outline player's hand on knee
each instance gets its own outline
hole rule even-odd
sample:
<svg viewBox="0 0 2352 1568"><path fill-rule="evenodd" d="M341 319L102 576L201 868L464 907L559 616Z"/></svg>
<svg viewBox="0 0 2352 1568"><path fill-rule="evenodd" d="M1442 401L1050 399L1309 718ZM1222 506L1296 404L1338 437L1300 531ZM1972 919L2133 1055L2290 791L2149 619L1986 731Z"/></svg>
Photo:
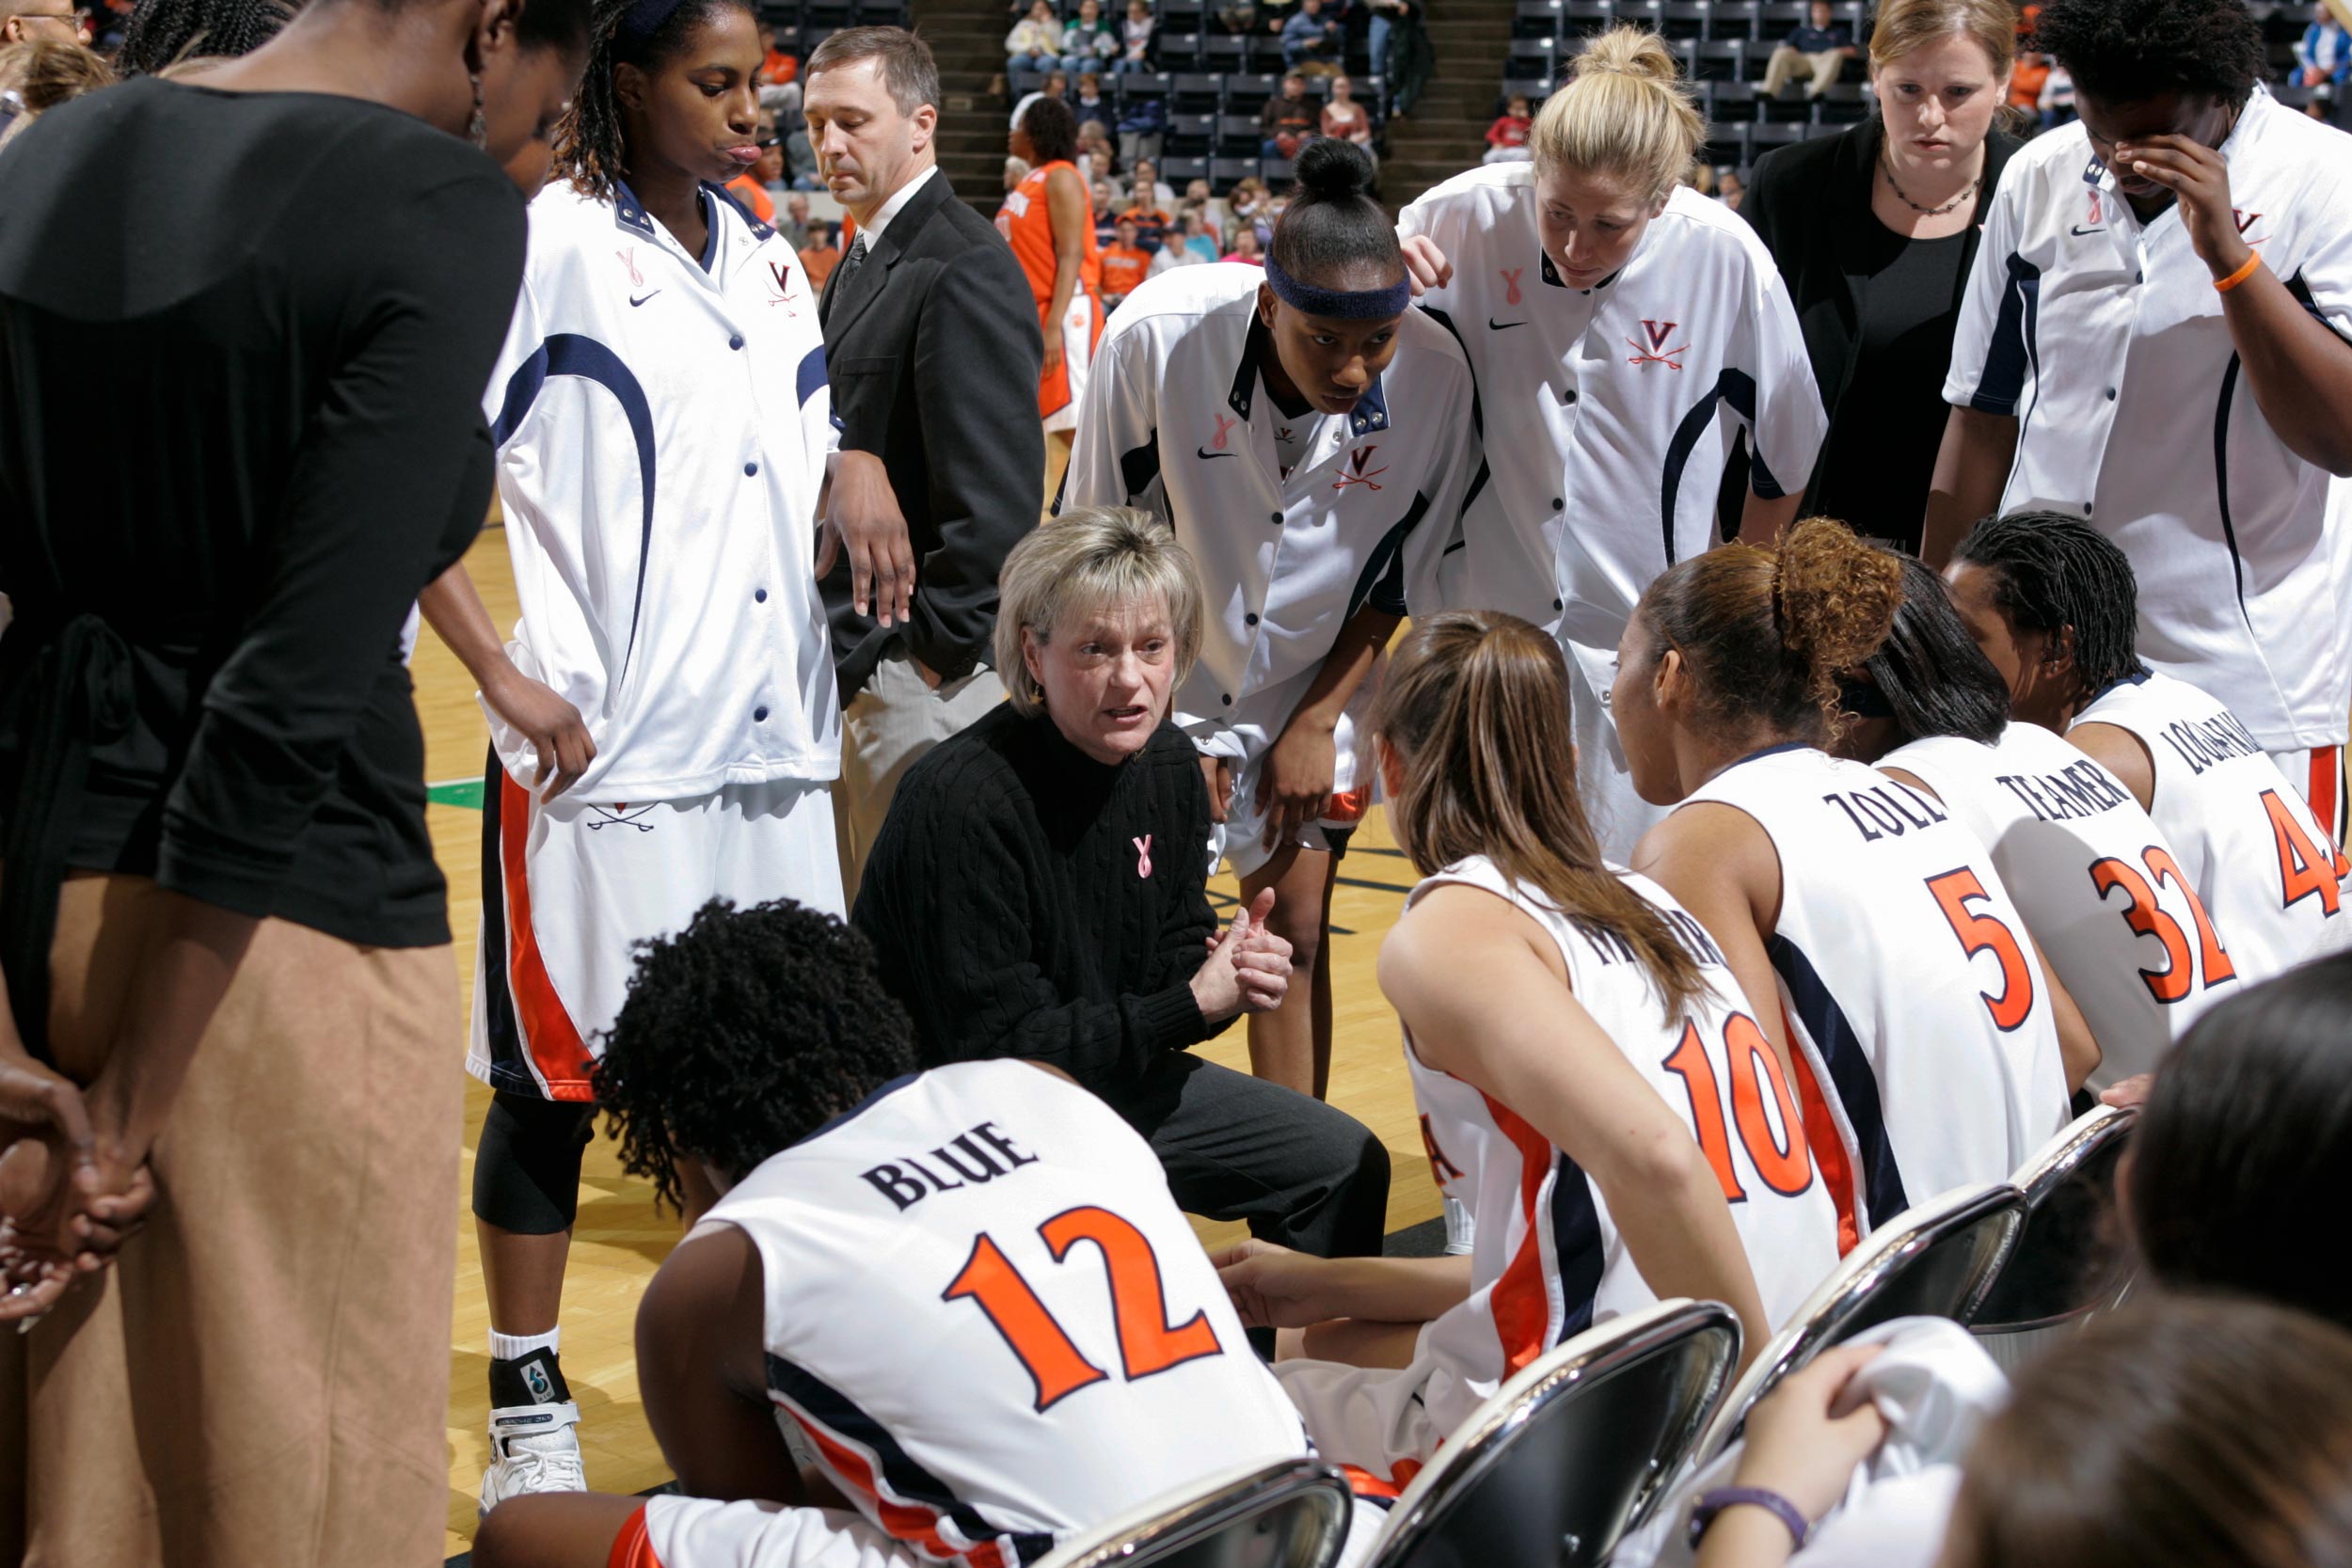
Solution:
<svg viewBox="0 0 2352 1568"><path fill-rule="evenodd" d="M916 569L906 520L881 459L869 452L841 452L832 484L828 526L837 533L850 562L852 604L860 614L872 613L882 628L903 624L910 618Z"/></svg>
<svg viewBox="0 0 2352 1568"><path fill-rule="evenodd" d="M1262 847L1270 849L1294 841L1303 828L1326 814L1335 783L1337 755L1334 727L1319 721L1294 719L1268 752L1259 777L1256 804L1265 819Z"/></svg>
<svg viewBox="0 0 2352 1568"><path fill-rule="evenodd" d="M1326 1260L1252 1238L1211 1255L1211 1260L1246 1328L1302 1328L1335 1317L1323 1300L1322 1276Z"/></svg>
<svg viewBox="0 0 2352 1568"><path fill-rule="evenodd" d="M513 670L494 686L485 685L483 698L499 716L528 738L536 754L537 766L531 784L541 800L554 800L578 782L596 754L596 745L577 706L543 683Z"/></svg>
<svg viewBox="0 0 2352 1568"><path fill-rule="evenodd" d="M1425 235L1413 235L1404 239L1400 245L1412 294L1418 297L1430 289L1446 287L1454 273L1452 263L1433 239Z"/></svg>

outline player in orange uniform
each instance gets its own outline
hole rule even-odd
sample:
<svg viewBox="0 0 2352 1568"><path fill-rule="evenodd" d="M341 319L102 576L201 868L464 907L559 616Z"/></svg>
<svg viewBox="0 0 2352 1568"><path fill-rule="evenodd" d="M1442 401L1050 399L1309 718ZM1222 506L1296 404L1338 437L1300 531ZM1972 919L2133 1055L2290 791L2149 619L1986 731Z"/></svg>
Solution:
<svg viewBox="0 0 2352 1568"><path fill-rule="evenodd" d="M1073 162L1077 133L1073 110L1060 98L1041 97L1028 105L1009 136L1009 152L1026 161L1032 169L1007 197L995 219L1028 277L1039 309L1044 353L1037 403L1047 436L1048 497L1056 488L1066 463L1094 348L1103 329L1102 279L1090 200Z"/></svg>
<svg viewBox="0 0 2352 1568"><path fill-rule="evenodd" d="M1121 215L1115 226L1116 242L1100 255L1104 292L1106 301L1113 307L1143 282L1152 262L1152 254L1138 247L1138 225L1133 216Z"/></svg>

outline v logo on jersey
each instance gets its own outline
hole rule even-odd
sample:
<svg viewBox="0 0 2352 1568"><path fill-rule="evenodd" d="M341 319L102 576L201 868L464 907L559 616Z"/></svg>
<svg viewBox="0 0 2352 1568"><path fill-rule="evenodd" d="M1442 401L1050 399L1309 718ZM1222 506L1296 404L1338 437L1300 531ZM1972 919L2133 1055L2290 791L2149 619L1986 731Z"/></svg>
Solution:
<svg viewBox="0 0 2352 1568"><path fill-rule="evenodd" d="M1497 269L1506 287L1506 305L1519 306L1522 302L1519 280L1525 269L1521 267L1515 269Z"/></svg>
<svg viewBox="0 0 2352 1568"><path fill-rule="evenodd" d="M1650 363L1661 363L1677 372L1683 367L1673 356L1688 353L1688 343L1668 349L1664 344L1678 329L1678 324L1671 321L1662 322L1645 319L1642 323L1649 345L1645 352L1642 344L1629 339L1625 341L1637 352L1628 362L1639 366Z"/></svg>
<svg viewBox="0 0 2352 1568"><path fill-rule="evenodd" d="M779 261L771 261L767 263L773 281L774 293L770 302L771 306L781 305L787 307L788 315L797 317L797 309L791 309L792 299L790 274L787 266Z"/></svg>
<svg viewBox="0 0 2352 1568"><path fill-rule="evenodd" d="M1215 437L1210 445L1197 449L1197 456L1206 459L1221 456L1238 455L1228 450L1229 436L1232 429L1239 422L1238 418L1218 414L1212 414L1216 425Z"/></svg>
<svg viewBox="0 0 2352 1568"><path fill-rule="evenodd" d="M1384 487L1376 482L1376 476L1386 471L1386 466L1366 472L1366 465L1372 455L1377 449L1377 442L1349 451L1348 457L1352 472L1343 472L1331 487L1336 491L1341 491L1350 484L1360 483L1376 492Z"/></svg>
<svg viewBox="0 0 2352 1568"><path fill-rule="evenodd" d="M633 260L633 247L628 247L614 253L628 270L633 285L642 288L644 282L642 273Z"/></svg>
<svg viewBox="0 0 2352 1568"><path fill-rule="evenodd" d="M2265 237L2249 235L2249 231L2263 214L2258 212L2249 213L2233 207L2233 214L2238 232L2245 237L2249 245L2256 244Z"/></svg>
<svg viewBox="0 0 2352 1568"><path fill-rule="evenodd" d="M1147 834L1130 839L1138 855L1137 875L1139 879L1148 879L1152 876L1151 846L1153 834Z"/></svg>

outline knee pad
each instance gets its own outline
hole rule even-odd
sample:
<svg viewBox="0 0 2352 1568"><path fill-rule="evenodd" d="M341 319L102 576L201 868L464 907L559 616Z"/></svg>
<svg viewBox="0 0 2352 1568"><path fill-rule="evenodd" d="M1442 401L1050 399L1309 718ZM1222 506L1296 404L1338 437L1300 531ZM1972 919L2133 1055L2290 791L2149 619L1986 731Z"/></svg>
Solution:
<svg viewBox="0 0 2352 1568"><path fill-rule="evenodd" d="M509 1232L530 1235L553 1234L569 1229L575 1222L583 1153L593 1132L594 1106L571 1101L552 1101L499 1090L485 1118L474 1170L472 1211L477 1218Z"/></svg>

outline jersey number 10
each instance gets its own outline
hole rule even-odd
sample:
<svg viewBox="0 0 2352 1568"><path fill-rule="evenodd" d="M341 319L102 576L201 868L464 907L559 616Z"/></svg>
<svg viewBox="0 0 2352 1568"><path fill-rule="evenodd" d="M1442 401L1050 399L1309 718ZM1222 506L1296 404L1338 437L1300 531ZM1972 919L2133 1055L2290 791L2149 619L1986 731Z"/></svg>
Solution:
<svg viewBox="0 0 2352 1568"><path fill-rule="evenodd" d="M1132 1383L1194 1359L1222 1354L1222 1347L1203 1309L1180 1325L1169 1324L1160 1267L1148 1238L1126 1219L1095 1206L1072 1209L1044 1222L1038 1229L1057 1263L1064 1262L1078 1242L1093 1242L1104 1259L1125 1378ZM1040 1415L1069 1395L1109 1377L1086 1356L990 1234L978 1234L965 1264L942 1295L944 1301L972 1300L986 1315L1026 1370L1035 1387L1034 1408Z"/></svg>
<svg viewBox="0 0 2352 1568"><path fill-rule="evenodd" d="M1724 1043L1729 1070L1732 1119L1757 1176L1776 1194L1794 1196L1812 1185L1811 1155L1802 1133L1800 1117L1770 1042L1752 1017L1734 1012L1726 1023ZM1728 1202L1742 1202L1748 1197L1733 1164L1721 1088L1696 1023L1687 1022L1679 1043L1661 1065L1681 1079L1692 1107L1694 1132ZM1769 1083L1783 1133L1776 1135L1763 1107L1762 1083Z"/></svg>

